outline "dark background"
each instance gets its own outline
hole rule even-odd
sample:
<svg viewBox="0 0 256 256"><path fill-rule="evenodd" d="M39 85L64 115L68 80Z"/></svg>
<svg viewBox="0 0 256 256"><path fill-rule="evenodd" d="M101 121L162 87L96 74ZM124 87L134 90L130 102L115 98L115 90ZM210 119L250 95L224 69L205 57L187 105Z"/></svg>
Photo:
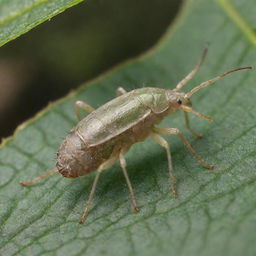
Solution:
<svg viewBox="0 0 256 256"><path fill-rule="evenodd" d="M63 96L72 89L76 88L82 83L94 77L125 59L135 56L149 48L157 42L176 15L180 6L180 0L90 0L81 3L50 20L40 25L28 33L0 48L0 138L11 135L18 124L31 117L48 103Z"/></svg>

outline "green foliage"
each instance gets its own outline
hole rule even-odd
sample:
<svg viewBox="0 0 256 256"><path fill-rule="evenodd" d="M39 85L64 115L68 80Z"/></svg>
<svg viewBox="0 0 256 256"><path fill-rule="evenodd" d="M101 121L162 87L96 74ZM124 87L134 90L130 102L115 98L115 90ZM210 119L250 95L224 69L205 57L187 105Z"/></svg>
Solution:
<svg viewBox="0 0 256 256"><path fill-rule="evenodd" d="M43 22L62 12L68 8L84 0L63 0L59 1L49 0L22 0L24 1L16 0L0 0L0 46L28 31Z"/></svg>
<svg viewBox="0 0 256 256"><path fill-rule="evenodd" d="M141 210L139 214L133 214L130 210L128 190L118 164L102 175L96 194L93 208L85 224L80 226L77 221L82 212L94 175L75 179L66 179L56 175L36 185L24 188L19 185L19 181L34 177L54 167L54 155L61 141L76 122L72 107L74 101L81 98L96 108L115 96L115 89L121 85L128 90L143 86L156 86L171 88L192 69L199 58L206 42L210 42L210 52L204 65L196 77L190 82L185 91L202 82L231 68L250 65L254 65L256 56L253 29L248 25L254 16L254 0L215 1L193 0L186 4L176 22L159 44L147 54L118 67L110 72L87 84L57 103L52 105L19 128L14 136L3 142L0 153L0 201L1 226L0 253L4 255L66 255L123 255L255 255L256 223L255 219L256 201L256 163L255 159L256 129L255 125L256 113L255 100L256 92L254 71L240 71L195 94L192 99L194 109L212 117L215 121L198 120L197 116L191 116L191 125L205 136L200 140L193 139L184 128L183 119L177 114L169 117L160 125L164 127L177 127L184 131L196 150L210 163L217 167L214 171L205 170L186 150L177 137L167 138L171 147L179 196L176 200L171 195L168 177L166 156L164 150L150 140L135 145L126 156L129 172Z"/></svg>

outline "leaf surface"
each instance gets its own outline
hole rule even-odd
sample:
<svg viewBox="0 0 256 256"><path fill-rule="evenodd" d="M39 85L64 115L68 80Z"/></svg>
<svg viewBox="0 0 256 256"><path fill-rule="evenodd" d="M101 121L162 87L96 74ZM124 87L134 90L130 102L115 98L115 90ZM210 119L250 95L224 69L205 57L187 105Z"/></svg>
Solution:
<svg viewBox="0 0 256 256"><path fill-rule="evenodd" d="M147 54L118 67L85 85L58 102L51 105L17 130L14 136L3 142L0 153L0 199L1 228L0 255L66 255L111 255L120 254L128 255L255 255L256 219L255 215L256 205L256 138L255 71L241 71L228 76L192 96L193 108L212 117L216 121L208 122L191 115L191 126L205 135L201 140L194 139L185 128L181 113L169 117L159 126L166 127L176 127L184 131L194 148L207 161L216 167L214 171L205 170L187 151L178 138L165 136L171 146L177 187L179 196L176 200L171 194L168 176L166 155L163 149L150 140L134 145L126 156L130 178L134 186L141 211L137 215L131 212L128 190L118 164L103 173L98 186L93 207L85 225L78 225L78 219L81 214L95 174L75 179L66 179L57 174L36 185L24 188L19 185L19 181L28 179L41 174L55 165L55 154L59 144L76 122L71 105L78 99L83 100L96 108L115 97L115 90L120 85L129 90L144 86L157 86L171 89L190 71L198 60L206 42L210 42L209 54L205 63L195 78L185 87L185 91L229 69L242 66L254 65L256 58L253 27L254 7L254 0L214 1L193 0L186 3L176 22L169 30L159 44Z"/></svg>

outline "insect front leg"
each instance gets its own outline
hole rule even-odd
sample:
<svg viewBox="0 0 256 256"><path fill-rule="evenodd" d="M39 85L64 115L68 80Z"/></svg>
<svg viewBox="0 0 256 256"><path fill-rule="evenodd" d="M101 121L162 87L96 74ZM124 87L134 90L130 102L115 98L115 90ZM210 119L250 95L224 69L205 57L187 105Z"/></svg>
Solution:
<svg viewBox="0 0 256 256"><path fill-rule="evenodd" d="M168 162L169 175L170 179L170 183L172 188L172 192L174 197L177 197L177 193L175 185L175 178L174 178L172 162L171 154L168 142L163 138L157 134L155 133L151 133L150 135L154 141L166 149L167 156Z"/></svg>
<svg viewBox="0 0 256 256"><path fill-rule="evenodd" d="M78 120L80 121L82 118L80 112L79 113L79 108L83 109L85 112L90 113L94 111L95 109L88 104L82 101L76 101L74 104L74 111L76 115Z"/></svg>
<svg viewBox="0 0 256 256"><path fill-rule="evenodd" d="M171 134L179 135L179 136L183 143L186 147L191 153L202 165L208 169L213 169L214 167L214 166L209 164L204 160L202 158L192 147L189 142L181 131L175 128L154 128L154 131L160 134L164 134L173 135Z"/></svg>
<svg viewBox="0 0 256 256"><path fill-rule="evenodd" d="M128 92L124 89L125 88L120 87L118 89L117 87L116 93L117 97L122 95Z"/></svg>
<svg viewBox="0 0 256 256"><path fill-rule="evenodd" d="M183 114L184 112L184 116L186 128L190 131L192 135L198 138L202 138L203 136L199 133L195 132L190 126L189 118L188 113L184 111Z"/></svg>
<svg viewBox="0 0 256 256"><path fill-rule="evenodd" d="M100 165L96 172L96 175L90 192L89 197L87 201L82 215L80 218L79 223L82 224L84 223L89 213L95 192L96 188L99 178L100 175L102 171L106 169L111 167L116 161L117 160L117 156L114 156L112 157Z"/></svg>
<svg viewBox="0 0 256 256"><path fill-rule="evenodd" d="M137 201L136 200L134 191L128 175L126 167L127 166L126 161L124 157L124 155L126 152L125 150L121 150L120 154L119 155L120 164L128 186L130 192L132 205L134 213L135 212L139 212L139 209L137 205Z"/></svg>

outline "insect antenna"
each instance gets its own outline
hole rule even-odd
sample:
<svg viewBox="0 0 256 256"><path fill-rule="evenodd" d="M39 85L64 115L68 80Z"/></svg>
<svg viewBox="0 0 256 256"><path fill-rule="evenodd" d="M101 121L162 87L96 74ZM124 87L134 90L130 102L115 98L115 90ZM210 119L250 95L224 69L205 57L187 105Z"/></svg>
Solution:
<svg viewBox="0 0 256 256"><path fill-rule="evenodd" d="M199 85L195 87L190 91L187 93L186 93L184 97L186 98L190 98L194 93L203 88L215 82L221 78L222 78L228 74L241 70L247 69L251 69L253 68L249 66L247 67L243 67L234 69L227 71L220 75L214 78L204 82Z"/></svg>
<svg viewBox="0 0 256 256"><path fill-rule="evenodd" d="M59 169L55 168L51 170L47 172L46 172L41 175L37 177L26 181L20 182L21 185L25 186L33 184L38 182L43 179L48 177L49 176L54 174L58 172L58 170Z"/></svg>
<svg viewBox="0 0 256 256"><path fill-rule="evenodd" d="M195 74L196 74L203 63L206 57L208 50L208 48L205 48L201 57L198 63L190 73L184 78L179 82L174 90L175 91L180 91L185 84L190 80L192 79Z"/></svg>

